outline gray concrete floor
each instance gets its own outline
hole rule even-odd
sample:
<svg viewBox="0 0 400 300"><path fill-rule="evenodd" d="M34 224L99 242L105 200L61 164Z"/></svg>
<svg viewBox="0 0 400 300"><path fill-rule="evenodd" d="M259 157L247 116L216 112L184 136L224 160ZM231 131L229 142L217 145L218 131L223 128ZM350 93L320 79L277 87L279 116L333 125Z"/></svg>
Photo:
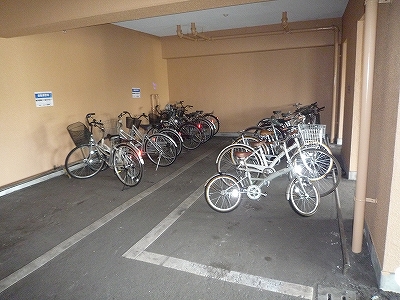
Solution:
<svg viewBox="0 0 400 300"><path fill-rule="evenodd" d="M84 180L71 179L63 175L0 197L0 299L301 299L400 299L397 295L378 290L367 247L359 254L349 253L350 267L344 272L343 246L339 230L335 198L331 195L323 198L316 215L306 218L299 216L291 209L284 196L288 178L283 177L273 181L267 191L269 196L256 201L245 198L237 209L229 213L219 213L212 210L204 201L203 186L207 179L216 172L215 159L219 151L231 142L229 137L215 137L197 150L183 152L172 166L155 170L155 166L146 160L144 177L138 186L124 189L111 170L104 171L92 178ZM339 190L347 248L351 251L351 234L354 190L355 182L344 179L340 185Z"/></svg>

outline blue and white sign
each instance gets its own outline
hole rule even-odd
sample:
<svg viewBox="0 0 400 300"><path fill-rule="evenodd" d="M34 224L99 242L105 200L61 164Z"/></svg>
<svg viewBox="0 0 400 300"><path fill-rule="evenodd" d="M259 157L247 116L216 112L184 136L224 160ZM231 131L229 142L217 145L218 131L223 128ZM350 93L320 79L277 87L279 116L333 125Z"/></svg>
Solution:
<svg viewBox="0 0 400 300"><path fill-rule="evenodd" d="M34 92L35 98L36 107L42 107L53 106L53 95L51 91L46 91L48 92Z"/></svg>
<svg viewBox="0 0 400 300"><path fill-rule="evenodd" d="M140 88L132 88L132 98L140 98Z"/></svg>

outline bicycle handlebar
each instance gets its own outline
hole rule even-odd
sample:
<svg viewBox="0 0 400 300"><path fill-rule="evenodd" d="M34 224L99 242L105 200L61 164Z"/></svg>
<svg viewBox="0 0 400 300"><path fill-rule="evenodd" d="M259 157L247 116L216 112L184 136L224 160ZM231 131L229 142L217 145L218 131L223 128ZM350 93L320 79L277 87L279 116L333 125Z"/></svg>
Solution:
<svg viewBox="0 0 400 300"><path fill-rule="evenodd" d="M94 113L89 113L87 114L86 115L86 120L88 124L92 129L93 125L94 127L98 127L100 129L104 132L104 125L102 121L100 120L98 121L92 117L96 114ZM89 120L90 119L92 120Z"/></svg>

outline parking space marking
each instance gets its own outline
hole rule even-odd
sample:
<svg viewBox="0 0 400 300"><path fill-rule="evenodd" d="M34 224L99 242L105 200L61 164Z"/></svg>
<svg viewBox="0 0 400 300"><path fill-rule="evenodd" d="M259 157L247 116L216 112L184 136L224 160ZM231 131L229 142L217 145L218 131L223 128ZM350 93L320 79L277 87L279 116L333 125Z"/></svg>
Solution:
<svg viewBox="0 0 400 300"><path fill-rule="evenodd" d="M215 151L215 149L207 151L171 174L162 180L133 197L99 219L48 251L34 260L8 276L0 280L0 293L46 264L53 259L83 239L110 221L135 204L158 189L172 180Z"/></svg>
<svg viewBox="0 0 400 300"><path fill-rule="evenodd" d="M204 187L201 186L187 198L173 211L146 235L121 256L123 257L153 264L213 279L239 284L255 288L297 297L301 297L305 299L313 299L314 290L313 287L267 278L205 265L177 258L149 252L145 250L153 243L172 225L178 220L180 216L190 208L204 192Z"/></svg>
<svg viewBox="0 0 400 300"><path fill-rule="evenodd" d="M177 258L154 253L143 251L136 258L136 260L153 264L205 277L232 283L244 285L250 287L291 296L300 297L304 299L313 299L313 295L314 291L312 287L282 281L263 277L214 267L193 262Z"/></svg>
<svg viewBox="0 0 400 300"><path fill-rule="evenodd" d="M149 247L157 238L161 236L163 232L171 226L203 193L205 187L201 186L187 198L175 209L155 227L147 234L127 251L123 255L123 257L134 259Z"/></svg>

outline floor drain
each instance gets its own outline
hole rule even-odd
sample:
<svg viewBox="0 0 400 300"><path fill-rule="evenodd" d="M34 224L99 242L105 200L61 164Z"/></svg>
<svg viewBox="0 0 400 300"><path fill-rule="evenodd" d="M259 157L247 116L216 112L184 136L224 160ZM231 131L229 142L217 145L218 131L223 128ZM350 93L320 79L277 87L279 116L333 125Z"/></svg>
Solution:
<svg viewBox="0 0 400 300"><path fill-rule="evenodd" d="M318 295L317 300L357 300L357 295L355 291L342 290L330 287L318 286Z"/></svg>

